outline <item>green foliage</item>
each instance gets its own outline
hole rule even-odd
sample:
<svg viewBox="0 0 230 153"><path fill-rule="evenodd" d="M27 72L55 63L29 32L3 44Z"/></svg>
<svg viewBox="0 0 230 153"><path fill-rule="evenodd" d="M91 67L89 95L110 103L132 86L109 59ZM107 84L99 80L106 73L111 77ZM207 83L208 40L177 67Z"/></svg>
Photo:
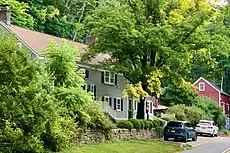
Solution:
<svg viewBox="0 0 230 153"><path fill-rule="evenodd" d="M23 2L19 2L18 0L0 0L0 5L9 5L11 10L12 10L12 23L16 25L24 27L29 27L27 28L33 29L34 27L34 21L33 17L29 14L28 15L28 11L29 7L28 4Z"/></svg>
<svg viewBox="0 0 230 153"><path fill-rule="evenodd" d="M152 121L150 120L148 120L149 125L149 129L155 128L154 127L154 125Z"/></svg>
<svg viewBox="0 0 230 153"><path fill-rule="evenodd" d="M140 126L141 124L140 128L143 129L145 128L145 124L143 120L139 120L140 122Z"/></svg>
<svg viewBox="0 0 230 153"><path fill-rule="evenodd" d="M166 121L175 120L178 120L174 117L162 117L160 118Z"/></svg>
<svg viewBox="0 0 230 153"><path fill-rule="evenodd" d="M86 113L90 116L90 121L87 126L92 129L97 130L101 130L105 132L106 133L108 133L111 129L115 128L115 126L107 116L105 115L104 114L101 110L101 109L100 105L96 102L92 103L87 107Z"/></svg>
<svg viewBox="0 0 230 153"><path fill-rule="evenodd" d="M133 126L132 122L125 120L122 120L118 121L117 127L120 128L122 128L129 129L129 130L133 129L134 126Z"/></svg>
<svg viewBox="0 0 230 153"><path fill-rule="evenodd" d="M160 124L159 120L153 120L153 121L156 126L156 127L160 126Z"/></svg>
<svg viewBox="0 0 230 153"><path fill-rule="evenodd" d="M195 89L191 83L187 82L186 81L182 79L183 80L179 80L173 84L167 86L164 92L163 96L161 96L160 101L160 103L167 106L171 106L181 104L186 104L184 105L189 106L193 105L194 100L197 95L197 92L196 94Z"/></svg>
<svg viewBox="0 0 230 153"><path fill-rule="evenodd" d="M156 134L157 139L158 138L162 138L164 134L164 128L160 126L155 128Z"/></svg>
<svg viewBox="0 0 230 153"><path fill-rule="evenodd" d="M141 125L140 120L136 119L131 119L127 120L130 121L133 125L134 129L141 129Z"/></svg>
<svg viewBox="0 0 230 153"><path fill-rule="evenodd" d="M117 122L117 120L108 113L106 112L103 113L109 118L112 123L116 124Z"/></svg>
<svg viewBox="0 0 230 153"><path fill-rule="evenodd" d="M158 122L157 124L156 120L153 120L152 122L153 128L159 127L158 126Z"/></svg>
<svg viewBox="0 0 230 153"><path fill-rule="evenodd" d="M210 119L206 112L200 108L195 106L187 107L189 106L181 105L176 105L172 107L167 110L166 112L169 113L175 114L177 120L189 121L190 122L193 124L195 124L199 122L199 120L206 119Z"/></svg>
<svg viewBox="0 0 230 153"><path fill-rule="evenodd" d="M1 102L0 107L0 143L5 143L9 145L4 149L9 152L43 152L45 148L47 148L53 151L59 151L63 147L67 146L72 136L76 126L72 117L67 114L63 115L66 109L59 106L58 102L52 94L52 86L51 79L46 71L45 71L43 63L38 61L29 61L29 57L24 50L20 49L18 46L17 40L11 36L6 36L1 32L0 43L0 75L3 76L0 80L0 98Z"/></svg>
<svg viewBox="0 0 230 153"><path fill-rule="evenodd" d="M215 101L207 97L199 96L195 98L194 104L195 106L200 108L205 112L207 120L208 119L213 119L220 127L224 127L225 123L225 118L223 112L223 111L220 106L217 105Z"/></svg>
<svg viewBox="0 0 230 153"><path fill-rule="evenodd" d="M148 120L142 120L144 124L144 127L142 128L147 129L150 127Z"/></svg>
<svg viewBox="0 0 230 153"><path fill-rule="evenodd" d="M133 109L129 109L128 112L128 118L131 119L133 118Z"/></svg>

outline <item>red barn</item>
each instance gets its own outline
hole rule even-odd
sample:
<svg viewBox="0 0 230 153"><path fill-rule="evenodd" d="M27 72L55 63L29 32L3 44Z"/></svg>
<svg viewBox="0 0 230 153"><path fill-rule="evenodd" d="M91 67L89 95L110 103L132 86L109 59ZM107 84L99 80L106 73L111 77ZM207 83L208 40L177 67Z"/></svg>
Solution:
<svg viewBox="0 0 230 153"><path fill-rule="evenodd" d="M193 86L197 87L197 89L200 95L206 96L216 101L217 105L221 106L222 107L225 114L228 114L230 101L230 95L225 92L220 88L216 85L211 82L210 82L202 77L201 77L195 82L194 82Z"/></svg>

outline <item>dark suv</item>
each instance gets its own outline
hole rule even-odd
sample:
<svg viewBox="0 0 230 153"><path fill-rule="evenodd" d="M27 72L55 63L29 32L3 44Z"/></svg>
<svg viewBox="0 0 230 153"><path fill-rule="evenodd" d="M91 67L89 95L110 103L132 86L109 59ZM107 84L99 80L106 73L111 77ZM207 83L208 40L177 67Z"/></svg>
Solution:
<svg viewBox="0 0 230 153"><path fill-rule="evenodd" d="M169 121L165 127L164 130L164 140L167 141L168 141L169 138L175 138L173 139L178 140L180 139L184 141L185 142L187 142L189 138L192 138L193 141L196 141L197 139L197 133L196 131L189 122L185 121Z"/></svg>

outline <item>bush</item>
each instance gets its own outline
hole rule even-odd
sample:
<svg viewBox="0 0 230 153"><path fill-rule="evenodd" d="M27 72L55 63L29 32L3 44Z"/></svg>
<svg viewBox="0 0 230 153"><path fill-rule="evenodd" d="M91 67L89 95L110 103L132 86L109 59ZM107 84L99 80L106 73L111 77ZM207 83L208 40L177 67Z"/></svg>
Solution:
<svg viewBox="0 0 230 153"><path fill-rule="evenodd" d="M148 121L146 120L142 120L144 124L144 129L148 129L149 127L150 126Z"/></svg>
<svg viewBox="0 0 230 153"><path fill-rule="evenodd" d="M141 125L140 120L136 119L129 119L129 121L134 125L132 126L136 129L141 129Z"/></svg>
<svg viewBox="0 0 230 153"><path fill-rule="evenodd" d="M128 118L131 119L133 118L133 109L129 109L128 112Z"/></svg>
<svg viewBox="0 0 230 153"><path fill-rule="evenodd" d="M163 127L165 124L165 122L160 120L157 121L159 121L159 125ZM176 118L175 119L176 121Z"/></svg>
<svg viewBox="0 0 230 153"><path fill-rule="evenodd" d="M157 139L158 138L162 138L164 134L164 128L160 126L155 128L156 134Z"/></svg>
<svg viewBox="0 0 230 153"><path fill-rule="evenodd" d="M145 124L143 120L139 120L140 122L141 128L139 129L144 129L145 128Z"/></svg>
<svg viewBox="0 0 230 153"><path fill-rule="evenodd" d="M159 127L158 126L158 122L157 124L156 120L153 120L152 122L153 128Z"/></svg>
<svg viewBox="0 0 230 153"><path fill-rule="evenodd" d="M86 125L90 128L92 129L99 130L97 129L101 130L107 134L108 133L112 130L111 129L115 128L115 124L113 124L109 117L104 114L101 110L101 109L100 105L96 102L94 102L90 105L89 105L86 111L86 112L90 117L90 122Z"/></svg>
<svg viewBox="0 0 230 153"><path fill-rule="evenodd" d="M158 126L159 128L160 124L159 120L153 120L153 123L154 121L157 128Z"/></svg>
<svg viewBox="0 0 230 153"><path fill-rule="evenodd" d="M166 121L175 120L178 120L174 117L162 117L160 118ZM162 122L163 121L159 121L160 125Z"/></svg>
<svg viewBox="0 0 230 153"><path fill-rule="evenodd" d="M154 127L154 125L152 121L150 120L148 120L149 125L149 129L155 128Z"/></svg>
<svg viewBox="0 0 230 153"><path fill-rule="evenodd" d="M124 120L120 120L122 121L118 121L117 126L117 127L122 128L129 129L129 130L133 129L133 125L130 121Z"/></svg>
<svg viewBox="0 0 230 153"><path fill-rule="evenodd" d="M111 120L109 121L111 121L115 124L117 124L117 120L108 113L106 112L103 113Z"/></svg>

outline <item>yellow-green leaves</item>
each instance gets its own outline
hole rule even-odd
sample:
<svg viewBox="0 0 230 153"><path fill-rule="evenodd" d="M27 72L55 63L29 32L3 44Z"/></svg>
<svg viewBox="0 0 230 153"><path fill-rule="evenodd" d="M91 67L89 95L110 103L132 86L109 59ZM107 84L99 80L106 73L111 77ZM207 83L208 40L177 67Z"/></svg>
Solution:
<svg viewBox="0 0 230 153"><path fill-rule="evenodd" d="M127 85L122 94L124 98L125 97L135 98L137 99L144 98L149 95L148 94L147 92L143 90L142 85L142 84L140 81L139 83L135 85L129 84Z"/></svg>
<svg viewBox="0 0 230 153"><path fill-rule="evenodd" d="M163 77L163 73L160 71L156 69L155 71L154 69L153 73L152 71L148 77L148 82L147 80L148 84L148 90L152 93L156 94L158 97L162 94L161 85L161 78Z"/></svg>

